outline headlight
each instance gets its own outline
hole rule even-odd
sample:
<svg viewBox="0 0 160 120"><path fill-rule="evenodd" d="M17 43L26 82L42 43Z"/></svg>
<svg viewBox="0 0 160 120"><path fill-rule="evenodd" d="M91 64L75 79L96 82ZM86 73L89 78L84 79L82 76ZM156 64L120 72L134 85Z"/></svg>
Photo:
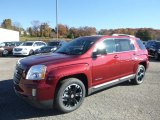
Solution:
<svg viewBox="0 0 160 120"><path fill-rule="evenodd" d="M50 50L53 51L54 51L58 48L55 47Z"/></svg>
<svg viewBox="0 0 160 120"><path fill-rule="evenodd" d="M46 66L44 65L34 65L36 66L32 66L29 70L27 74L26 79L31 80L41 80L45 78L46 70Z"/></svg>

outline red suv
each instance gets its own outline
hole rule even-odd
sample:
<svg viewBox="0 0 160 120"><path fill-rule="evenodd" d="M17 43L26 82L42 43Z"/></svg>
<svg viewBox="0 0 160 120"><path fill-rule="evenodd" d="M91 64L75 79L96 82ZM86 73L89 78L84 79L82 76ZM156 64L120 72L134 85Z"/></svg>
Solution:
<svg viewBox="0 0 160 120"><path fill-rule="evenodd" d="M70 112L76 109L81 105L83 101L85 96L89 95L94 92L116 84L129 80L133 83L137 85L141 84L144 80L145 72L148 67L149 63L148 58L148 53L141 40L133 36L125 35L115 35L111 36L91 36L81 37L74 40L59 49L54 53L42 55L32 56L21 59L17 62L16 68L13 79L15 92L30 103L38 107L43 108L51 108L55 107L63 113Z"/></svg>

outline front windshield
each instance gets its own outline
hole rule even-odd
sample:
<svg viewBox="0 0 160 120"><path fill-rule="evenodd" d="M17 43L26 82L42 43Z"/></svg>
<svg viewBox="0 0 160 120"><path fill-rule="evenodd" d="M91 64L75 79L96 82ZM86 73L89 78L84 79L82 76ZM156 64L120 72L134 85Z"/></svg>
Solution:
<svg viewBox="0 0 160 120"><path fill-rule="evenodd" d="M94 37L81 37L74 40L63 46L55 52L65 54L72 55L80 55L84 53L90 49L88 48L92 48L90 47L101 37L92 36Z"/></svg>
<svg viewBox="0 0 160 120"><path fill-rule="evenodd" d="M33 44L33 42L25 42L20 45L21 46L32 46Z"/></svg>

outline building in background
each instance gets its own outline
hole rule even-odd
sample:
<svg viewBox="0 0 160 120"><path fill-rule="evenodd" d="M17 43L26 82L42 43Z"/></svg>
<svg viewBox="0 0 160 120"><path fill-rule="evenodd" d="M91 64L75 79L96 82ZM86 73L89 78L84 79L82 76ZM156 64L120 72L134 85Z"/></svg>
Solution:
<svg viewBox="0 0 160 120"><path fill-rule="evenodd" d="M0 28L0 43L3 42L17 41L19 41L19 33L20 32L11 30Z"/></svg>

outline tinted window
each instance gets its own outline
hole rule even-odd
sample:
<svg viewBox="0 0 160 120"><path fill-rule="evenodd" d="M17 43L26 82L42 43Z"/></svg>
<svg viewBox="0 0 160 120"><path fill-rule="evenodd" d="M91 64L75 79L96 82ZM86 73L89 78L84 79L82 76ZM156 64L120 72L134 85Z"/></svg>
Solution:
<svg viewBox="0 0 160 120"><path fill-rule="evenodd" d="M157 42L157 48L160 48L160 42Z"/></svg>
<svg viewBox="0 0 160 120"><path fill-rule="evenodd" d="M134 46L129 39L116 39L117 46L117 50L118 52L127 51L133 50L136 48ZM143 44L143 43L142 42L142 44Z"/></svg>
<svg viewBox="0 0 160 120"><path fill-rule="evenodd" d="M69 42L69 43L63 46L55 52L59 53L74 55L80 55L84 53L90 49L90 47L101 37L97 37L93 36L95 37L81 37Z"/></svg>
<svg viewBox="0 0 160 120"><path fill-rule="evenodd" d="M59 42L48 42L48 46L58 46L59 44Z"/></svg>
<svg viewBox="0 0 160 120"><path fill-rule="evenodd" d="M33 42L25 42L20 45L22 46L32 46L33 44Z"/></svg>
<svg viewBox="0 0 160 120"><path fill-rule="evenodd" d="M150 47L155 45L155 41L148 41L146 45L147 48L151 48Z"/></svg>
<svg viewBox="0 0 160 120"><path fill-rule="evenodd" d="M103 43L105 44L106 51L107 53L111 53L116 52L115 40L111 39L107 39L109 40L105 40Z"/></svg>
<svg viewBox="0 0 160 120"><path fill-rule="evenodd" d="M45 43L41 42L41 45L43 46L47 45Z"/></svg>
<svg viewBox="0 0 160 120"><path fill-rule="evenodd" d="M145 46L141 40L136 40L138 45L140 49L145 50L146 49Z"/></svg>

